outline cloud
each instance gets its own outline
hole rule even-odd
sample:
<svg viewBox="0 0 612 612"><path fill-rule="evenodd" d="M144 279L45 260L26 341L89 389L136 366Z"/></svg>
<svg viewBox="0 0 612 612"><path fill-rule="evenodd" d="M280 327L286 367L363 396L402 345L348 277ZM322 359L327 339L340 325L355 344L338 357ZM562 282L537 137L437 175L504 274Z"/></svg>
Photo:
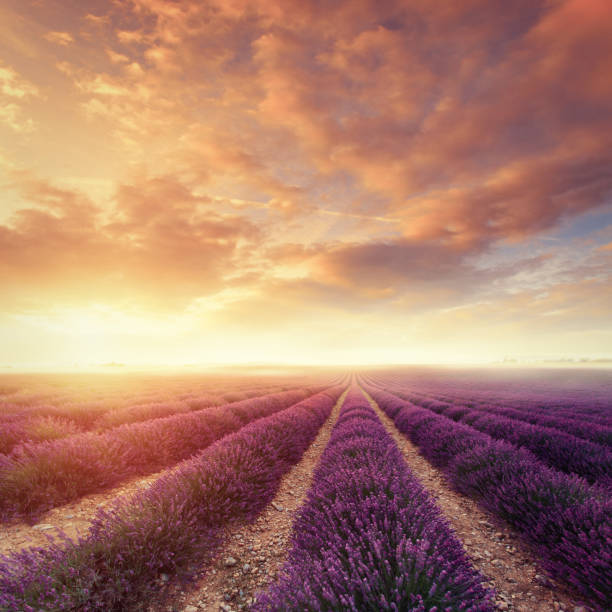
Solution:
<svg viewBox="0 0 612 612"><path fill-rule="evenodd" d="M610 116L606 111L612 93L607 85L611 42L606 25L610 9L605 0L549 2L478 2L452 7L422 2L339 2L323 11L316 2L199 3L188 1L170 4L153 0L139 0L131 4L113 4L108 15L126 26L103 43L112 71L75 70L75 85L90 96L81 106L90 118L106 120L131 152L165 132L180 134L172 160L181 171L196 173L225 192L233 178L235 191L218 195L263 201L289 216L311 212L321 205L321 195L341 177L349 177L354 186L353 201L376 200L378 209L350 211L397 218L407 239L436 239L476 250L487 244L523 238L602 205L609 196Z"/></svg>
<svg viewBox="0 0 612 612"><path fill-rule="evenodd" d="M236 271L236 259L241 250L257 244L260 232L246 219L237 215L218 214L208 207L206 198L197 197L173 179L158 177L119 187L115 200L115 206L110 215L78 192L60 188L26 173L17 173L12 185L31 206L17 211L8 223L0 226L0 247L3 290L11 302L33 307L51 300L85 303L112 301L158 308L188 303L195 298L218 290L223 286L224 278Z"/></svg>
<svg viewBox="0 0 612 612"><path fill-rule="evenodd" d="M394 308L400 304L411 314L424 309L447 307L487 296L504 293L513 286L519 277L534 273L546 266L549 255L545 254L521 257L510 262L489 262L486 251L478 255L451 248L441 242L398 239L394 241L381 242L312 244L307 246L290 243L266 250L266 258L276 263L271 272L274 278L266 289L267 294L276 286L281 294L296 295L305 303L322 303L355 311L384 308ZM273 274L279 270L302 271L294 276Z"/></svg>
<svg viewBox="0 0 612 612"><path fill-rule="evenodd" d="M0 102L0 122L8 126L16 132L26 133L34 131L35 125L31 118L23 119L20 106L11 102Z"/></svg>
<svg viewBox="0 0 612 612"><path fill-rule="evenodd" d="M44 35L45 39L50 42L62 46L68 46L74 42L74 38L69 32L55 31L51 31Z"/></svg>
<svg viewBox="0 0 612 612"><path fill-rule="evenodd" d="M406 216L407 236L444 238L467 245L528 235L604 203L609 194L610 139L603 134L612 133L609 114L603 111L611 97L606 87L611 42L604 18L611 12L606 2L587 3L584 14L574 1L550 6L539 2L530 11L524 3L513 3L511 10L495 3L478 4L479 20L472 19L476 7L445 9L413 3L416 21L395 20L393 29L366 19L355 33L341 30L337 38L312 43L312 31L283 31L264 34L254 43L257 77L265 94L258 108L262 117L286 126L322 172L351 172L369 191L387 196L392 214ZM590 94L582 97L582 84Z"/></svg>
<svg viewBox="0 0 612 612"><path fill-rule="evenodd" d="M414 324L428 312L449 322L486 312L493 326L497 307L563 325L563 313L590 311L583 302L569 307L571 287L592 297L605 281L609 238L588 247L563 238L536 249L533 242L607 208L612 200L612 80L612 8L608 0L472 0L465 2L343 0L325 4L311 0L134 1L99 3L95 10L75 5L50 11L39 3L5 14L27 44L8 37L6 63L0 64L0 115L15 143L6 154L22 172L12 171L6 215L0 227L3 287L15 309L33 304L103 301L181 313L217 295L216 319L247 321L249 308L257 310L261 326L294 322L313 310L341 325L343 313L353 320ZM99 197L69 188L89 182L109 185Z"/></svg>
<svg viewBox="0 0 612 612"><path fill-rule="evenodd" d="M366 290L370 289L388 290L392 296L403 292L407 286L434 284L448 284L465 285L469 275L467 271L474 272L461 255L438 245L403 240L392 243L372 243L360 245L343 245L331 250L326 250L315 258L315 266L327 283L350 287L358 291L360 287Z"/></svg>
<svg viewBox="0 0 612 612"><path fill-rule="evenodd" d="M0 93L4 96L15 99L22 99L39 95L39 90L35 85L22 77L11 67L0 63Z"/></svg>
<svg viewBox="0 0 612 612"><path fill-rule="evenodd" d="M28 102L33 98L40 96L40 91L36 85L23 77L13 68L5 64L0 61L0 122L8 126L16 132L32 132L35 128L35 122L31 117L27 117L25 108Z"/></svg>

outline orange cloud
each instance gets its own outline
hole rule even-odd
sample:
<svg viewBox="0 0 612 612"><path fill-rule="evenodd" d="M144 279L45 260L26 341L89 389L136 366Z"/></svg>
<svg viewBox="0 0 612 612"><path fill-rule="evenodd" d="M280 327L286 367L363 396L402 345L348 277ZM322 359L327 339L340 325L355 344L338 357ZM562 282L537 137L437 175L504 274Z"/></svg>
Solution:
<svg viewBox="0 0 612 612"><path fill-rule="evenodd" d="M452 7L416 1L408 3L340 2L323 12L315 3L241 2L206 4L188 1L170 4L156 0L139 0L129 5L114 5L111 11L131 27L114 32L123 46L120 50L104 47L114 66L124 66L123 73L77 72L76 85L92 96L81 105L88 116L114 122L118 136L131 151L168 126L182 134L175 161L196 172L198 155L204 157L200 176L226 176L242 186L230 196L249 200L248 189L260 191L272 207L293 213L311 210L322 191L340 177L349 175L357 190L378 201L378 210L367 212L401 218L406 236L442 239L470 248L502 239L515 239L549 228L563 218L599 206L607 194L606 175L573 170L594 160L601 169L609 164L610 141L602 134L612 132L607 108L610 95L606 77L610 47L606 16L611 12L606 1L513 3L479 1ZM559 195L568 191L568 180L554 180L560 174L573 176L570 190L581 194L575 203ZM293 172L273 172L291 152ZM504 178L512 168L512 180Z"/></svg>
<svg viewBox="0 0 612 612"><path fill-rule="evenodd" d="M4 64L0 59L0 124L4 123L14 131L26 133L33 131L35 127L35 122L31 117L27 117L25 107L30 99L40 96L40 92L36 85L23 77L13 68Z"/></svg>
<svg viewBox="0 0 612 612"><path fill-rule="evenodd" d="M67 32L57 31L51 31L44 35L44 38L48 41L57 44L61 46L67 46L74 42L74 38L71 34Z"/></svg>
<svg viewBox="0 0 612 612"><path fill-rule="evenodd" d="M18 210L8 224L0 226L1 272L4 292L12 301L38 303L47 299L60 299L79 303L117 301L128 304L149 303L158 305L184 303L222 287L225 276L235 271L237 254L244 248L251 248L259 240L259 230L244 217L216 213L207 206L208 199L195 196L174 180L160 177L138 184L121 186L116 195L116 205L110 216L79 193L55 187L47 182L24 175L17 175L13 184L32 207Z"/></svg>

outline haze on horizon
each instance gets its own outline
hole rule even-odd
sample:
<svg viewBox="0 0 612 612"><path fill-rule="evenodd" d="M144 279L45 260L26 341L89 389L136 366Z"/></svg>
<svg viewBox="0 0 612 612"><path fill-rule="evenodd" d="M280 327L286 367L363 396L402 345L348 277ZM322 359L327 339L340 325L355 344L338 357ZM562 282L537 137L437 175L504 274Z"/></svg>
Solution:
<svg viewBox="0 0 612 612"><path fill-rule="evenodd" d="M124 1L2 0L0 16L0 368L67 367L109 363L164 365L228 363L436 363L583 358L612 358L612 4L607 0L472 0L468 2L259 0L128 0Z"/></svg>

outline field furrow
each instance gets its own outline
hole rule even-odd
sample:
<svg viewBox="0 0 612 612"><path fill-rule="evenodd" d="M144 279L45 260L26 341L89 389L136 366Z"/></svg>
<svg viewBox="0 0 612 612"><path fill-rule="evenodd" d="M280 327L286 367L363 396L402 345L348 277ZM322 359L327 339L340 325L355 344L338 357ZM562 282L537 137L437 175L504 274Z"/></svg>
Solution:
<svg viewBox="0 0 612 612"><path fill-rule="evenodd" d="M143 377L105 388L100 379L88 391L83 382L72 389L62 379L35 377L6 386L10 402L0 400L0 434L13 435L12 424L40 423L61 433L66 413L83 424L126 422L122 425L23 446L0 459L0 580L0 611L7 612L368 612L403 610L414 612L608 612L612 607L612 506L608 447L590 438L605 437L612 424L605 376L588 374L566 381L557 373L537 376L420 368L279 377L268 369L262 379L234 377L235 387L218 395L233 403L211 406L206 392L219 386L214 379Z"/></svg>
<svg viewBox="0 0 612 612"><path fill-rule="evenodd" d="M481 509L473 500L458 493L452 488L442 473L423 458L414 444L399 432L391 419L366 392L366 396L381 421L400 449L409 467L419 478L428 492L435 500L464 546L473 565L487 578L497 594L497 603L504 609L519 612L555 612L559 609L573 610L577 603L575 596L553 585L538 569L538 559L524 542L519 533L505 525L500 525L495 516Z"/></svg>
<svg viewBox="0 0 612 612"><path fill-rule="evenodd" d="M263 588L275 578L285 561L294 518L305 498L312 481L313 472L327 444L346 394L347 389L337 401L329 417L301 459L282 479L274 499L267 505L253 522L229 526L223 535L223 541L202 578L188 589L179 584L170 586L169 591L175 591L171 600L175 607L183 611L188 605L207 610L234 609L239 606L250 606L257 591ZM163 604L159 609L165 611Z"/></svg>
<svg viewBox="0 0 612 612"><path fill-rule="evenodd" d="M497 415L540 426L553 428L568 434L608 447L612 447L612 427L596 419L591 415L586 415L575 412L571 416L537 405L531 405L525 406L521 409L508 406L493 399L487 401L476 400L472 397L459 396L454 398L446 396L433 396L408 390L400 386L393 386L393 392L403 398L411 401L415 404L435 409L433 403L443 410L445 406Z"/></svg>
<svg viewBox="0 0 612 612"><path fill-rule="evenodd" d="M556 471L544 465L528 451L492 438L486 434L372 387L365 388L393 420L401 432L409 437L432 464L442 469L458 491L473 498L483 507L516 528L535 549L543 566L552 577L573 587L592 605L601 610L611 609L612 578L610 542L612 538L612 501L604 489L588 485L585 480Z"/></svg>
<svg viewBox="0 0 612 612"><path fill-rule="evenodd" d="M583 477L592 483L597 483L612 489L612 451L607 447L575 436L560 430L507 417L495 410L489 411L433 400L419 400L410 399L413 403L458 422L464 423L499 440L503 440L527 449L549 466L569 474L576 474ZM394 388L394 392L401 398L410 397L410 393Z"/></svg>
<svg viewBox="0 0 612 612"><path fill-rule="evenodd" d="M49 536L56 537L62 534L74 539L85 535L90 528L99 511L109 508L115 503L118 497L132 495L148 487L159 478L180 467L182 462L171 467L143 477L137 477L124 481L119 485L103 492L87 495L63 505L49 510L38 516L36 524L20 521L13 521L0 524L0 554L13 553L26 547L45 547L49 541Z"/></svg>
<svg viewBox="0 0 612 612"><path fill-rule="evenodd" d="M314 473L313 484L294 524L291 551L278 581L265 592L259 595L252 609L261 612L349 610L353 612L387 610L463 610L471 612L487 612L492 610L492 592L482 586L483 577L472 567L460 543L434 503L408 468L401 454L358 388L353 386L346 398L328 444Z"/></svg>

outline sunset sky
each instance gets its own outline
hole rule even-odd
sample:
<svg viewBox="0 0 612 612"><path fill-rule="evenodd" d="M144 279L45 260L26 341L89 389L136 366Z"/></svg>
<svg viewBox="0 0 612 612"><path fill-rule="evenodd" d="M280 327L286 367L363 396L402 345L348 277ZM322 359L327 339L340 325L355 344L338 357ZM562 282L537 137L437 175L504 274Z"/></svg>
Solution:
<svg viewBox="0 0 612 612"><path fill-rule="evenodd" d="M609 0L355 0L0 0L0 367L85 367L110 362L147 366L239 362L322 363L484 362L503 359L612 358L612 4Z"/></svg>

